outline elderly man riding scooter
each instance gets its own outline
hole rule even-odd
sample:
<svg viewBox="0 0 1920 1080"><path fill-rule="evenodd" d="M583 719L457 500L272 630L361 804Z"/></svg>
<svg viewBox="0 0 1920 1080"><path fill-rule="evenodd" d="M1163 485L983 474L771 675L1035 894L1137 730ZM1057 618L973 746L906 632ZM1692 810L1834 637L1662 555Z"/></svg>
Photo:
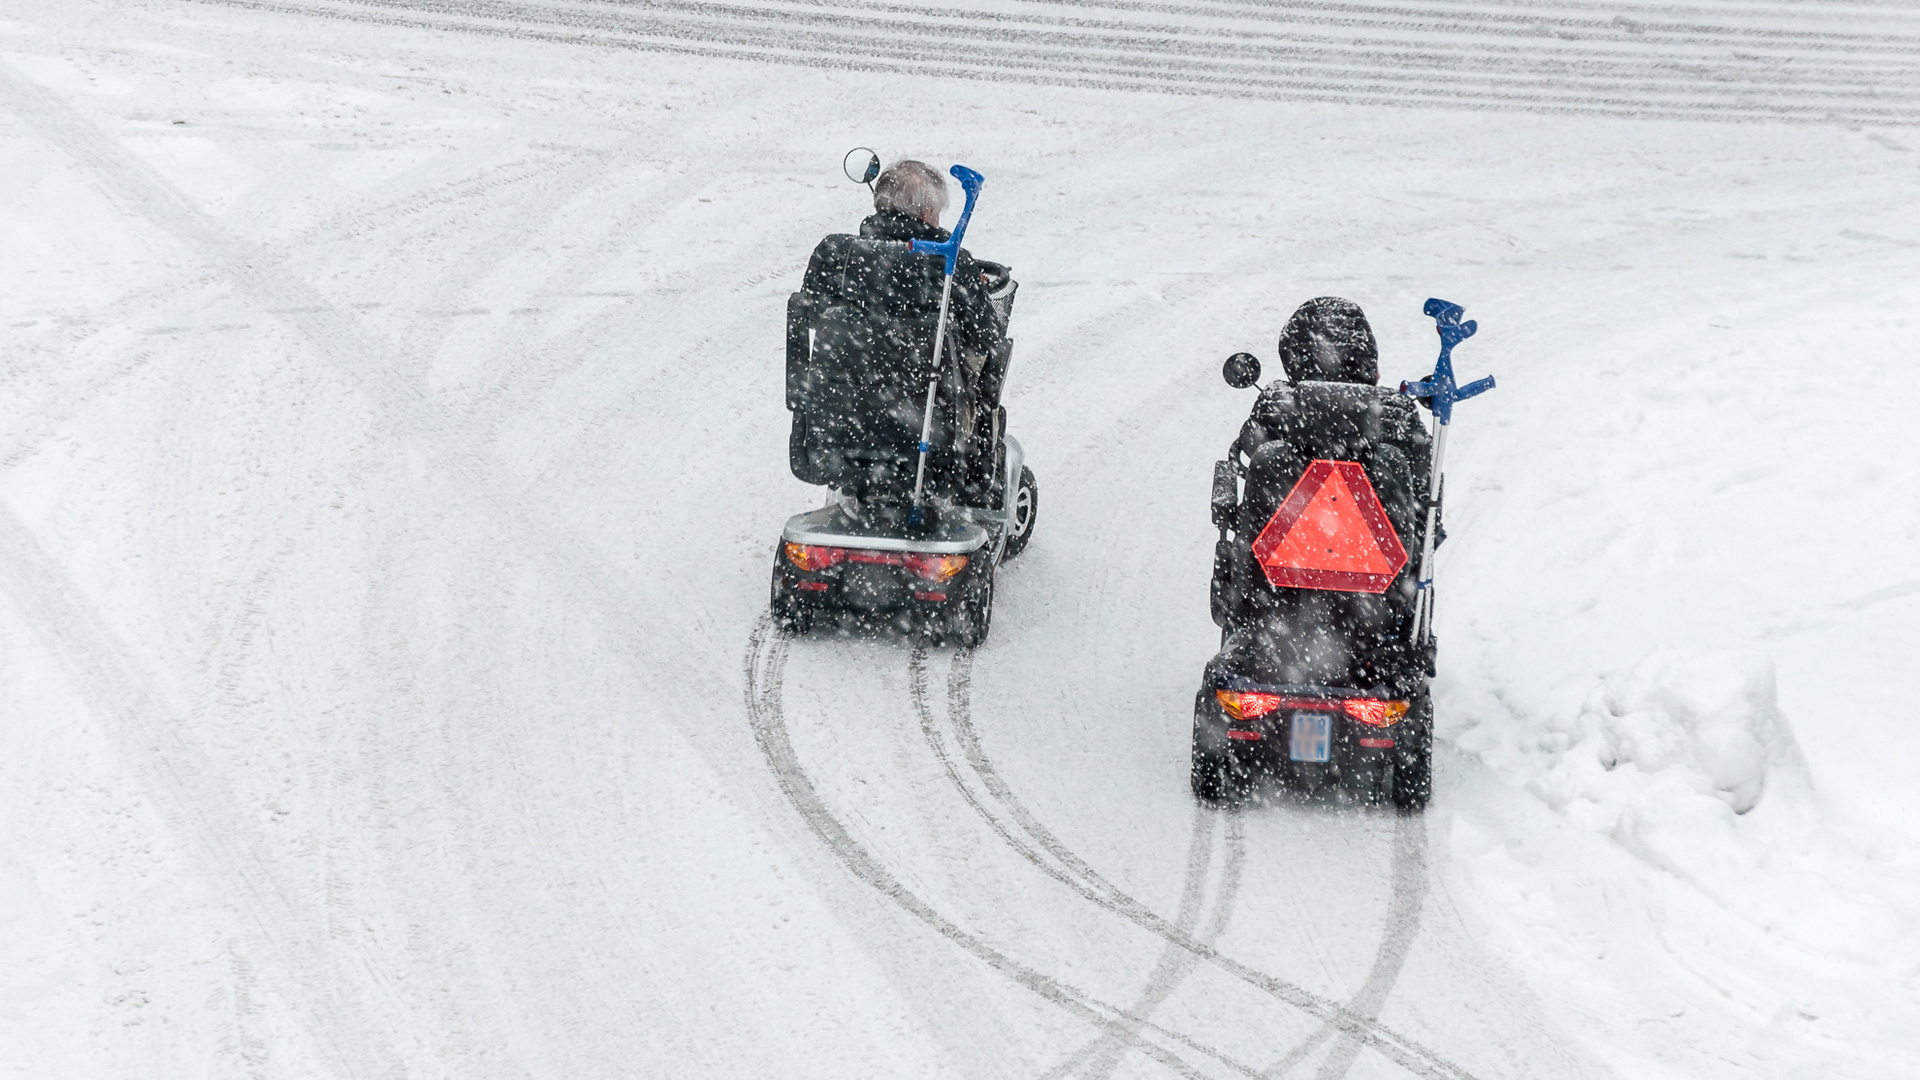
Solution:
<svg viewBox="0 0 1920 1080"><path fill-rule="evenodd" d="M873 185L874 213L863 220L858 234L864 238L903 241L921 240L944 244L951 234L939 224L950 203L947 180L937 169L912 159L895 162L880 173ZM976 259L962 248L954 276L950 316L959 341L970 396L978 397L980 374L993 351L1006 334L1014 287L1007 267ZM990 409L995 401L975 403Z"/></svg>

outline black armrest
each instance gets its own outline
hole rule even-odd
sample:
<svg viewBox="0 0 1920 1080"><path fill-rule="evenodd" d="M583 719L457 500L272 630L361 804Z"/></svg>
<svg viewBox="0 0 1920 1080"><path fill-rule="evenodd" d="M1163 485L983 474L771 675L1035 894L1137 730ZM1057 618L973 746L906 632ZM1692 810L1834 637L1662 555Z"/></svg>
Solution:
<svg viewBox="0 0 1920 1080"><path fill-rule="evenodd" d="M1211 508L1212 522L1216 528L1226 529L1233 520L1234 513L1239 504L1237 479L1231 463L1227 461L1217 461L1214 468Z"/></svg>
<svg viewBox="0 0 1920 1080"><path fill-rule="evenodd" d="M810 362L811 332L814 317L821 304L819 299L803 291L791 294L787 306L786 361L786 408L793 410L800 407L807 368Z"/></svg>

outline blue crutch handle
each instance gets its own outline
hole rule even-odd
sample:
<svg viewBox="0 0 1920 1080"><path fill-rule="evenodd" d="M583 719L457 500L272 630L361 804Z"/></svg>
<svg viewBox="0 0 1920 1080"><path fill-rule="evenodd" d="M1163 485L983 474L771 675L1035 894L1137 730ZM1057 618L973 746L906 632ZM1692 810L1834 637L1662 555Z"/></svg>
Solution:
<svg viewBox="0 0 1920 1080"><path fill-rule="evenodd" d="M959 253L963 238L985 178L977 172L962 165L953 165L949 171L960 183L966 196L963 211L948 241L936 242L916 239L910 242L913 253L941 255L945 258L945 274L950 277L955 273Z"/></svg>
<svg viewBox="0 0 1920 1080"><path fill-rule="evenodd" d="M1478 329L1474 320L1460 321L1465 309L1460 305L1432 297L1423 306L1424 313L1433 319L1442 344L1433 375L1429 379L1401 384L1401 392L1415 397L1428 399L1439 425L1450 424L1452 407L1456 402L1474 397L1495 387L1494 377L1488 376L1463 386L1456 385L1452 366L1451 353L1453 347L1472 336Z"/></svg>

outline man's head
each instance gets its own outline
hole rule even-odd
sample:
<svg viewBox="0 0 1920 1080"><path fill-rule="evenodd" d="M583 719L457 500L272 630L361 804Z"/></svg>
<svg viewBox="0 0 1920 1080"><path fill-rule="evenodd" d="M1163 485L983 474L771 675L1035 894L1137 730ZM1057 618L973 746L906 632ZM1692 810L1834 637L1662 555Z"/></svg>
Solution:
<svg viewBox="0 0 1920 1080"><path fill-rule="evenodd" d="M1312 381L1340 382L1376 385L1378 380L1378 348L1366 316L1356 303L1337 297L1319 297L1302 304L1289 319L1278 343L1283 368L1291 382Z"/></svg>
<svg viewBox="0 0 1920 1080"><path fill-rule="evenodd" d="M918 160L902 160L889 165L879 176L873 185L875 211L893 210L936 226L948 204L947 180L936 170Z"/></svg>

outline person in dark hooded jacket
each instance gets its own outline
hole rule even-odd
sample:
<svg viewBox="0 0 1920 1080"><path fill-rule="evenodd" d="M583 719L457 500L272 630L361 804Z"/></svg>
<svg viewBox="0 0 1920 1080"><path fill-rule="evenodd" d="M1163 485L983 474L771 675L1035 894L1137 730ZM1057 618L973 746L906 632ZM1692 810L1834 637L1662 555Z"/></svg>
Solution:
<svg viewBox="0 0 1920 1080"><path fill-rule="evenodd" d="M1286 382L1276 381L1264 388L1232 449L1248 457L1264 443L1281 435L1286 419L1293 414L1294 387L1305 382L1344 383L1371 386L1378 385L1378 346L1367 318L1359 305L1339 297L1319 297L1301 304L1288 320L1279 338L1279 352ZM1403 410L1409 419L1415 414Z"/></svg>
<svg viewBox="0 0 1920 1080"><path fill-rule="evenodd" d="M1412 678L1431 668L1431 652L1407 647L1404 630L1414 600L1414 565L1405 566L1384 594L1270 587L1249 548L1313 459L1361 461L1397 535L1410 553L1419 552L1431 449L1430 435L1412 398L1379 386L1378 346L1360 306L1339 297L1319 297L1302 304L1289 318L1278 342L1285 377L1264 387L1230 452L1247 464L1247 495L1235 524L1237 552L1216 566L1216 618L1229 633L1223 651L1245 672L1275 683L1329 683L1365 687Z"/></svg>

